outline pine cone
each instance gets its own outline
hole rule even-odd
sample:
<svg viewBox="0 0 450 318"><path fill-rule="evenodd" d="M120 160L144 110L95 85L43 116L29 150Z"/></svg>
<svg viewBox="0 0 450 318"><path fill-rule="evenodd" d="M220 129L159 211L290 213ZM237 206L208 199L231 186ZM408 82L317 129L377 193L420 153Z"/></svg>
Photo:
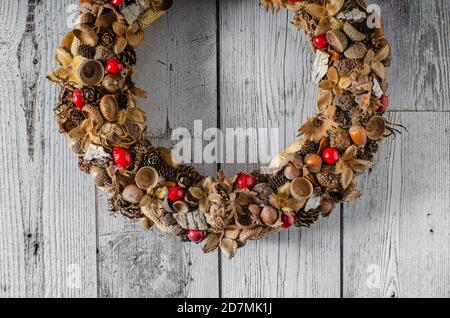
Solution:
<svg viewBox="0 0 450 318"><path fill-rule="evenodd" d="M137 58L135 50L132 47L128 46L127 46L123 52L119 55L119 58L122 62L130 67L132 67L136 65Z"/></svg>
<svg viewBox="0 0 450 318"><path fill-rule="evenodd" d="M367 126L367 124L371 117L371 115L363 110L359 107L354 107L350 112L350 113L352 120L352 125L359 125L365 127Z"/></svg>
<svg viewBox="0 0 450 318"><path fill-rule="evenodd" d="M80 45L78 49L78 54L88 59L93 59L95 55L96 51L95 47L91 47L86 45Z"/></svg>
<svg viewBox="0 0 450 318"><path fill-rule="evenodd" d="M259 171L261 170L255 170L252 174L256 179L256 183L258 184L265 183L269 183L270 175L266 174L263 174Z"/></svg>
<svg viewBox="0 0 450 318"><path fill-rule="evenodd" d="M298 154L303 157L309 154L313 154L318 152L317 151L319 150L319 144L310 140L307 140L301 148Z"/></svg>
<svg viewBox="0 0 450 318"><path fill-rule="evenodd" d="M103 94L102 93L98 88L92 87L87 87L82 90L83 95L83 98L86 104L90 104L98 106L102 97Z"/></svg>
<svg viewBox="0 0 450 318"><path fill-rule="evenodd" d="M198 183L202 178L202 176L198 173L194 167L185 165L182 165L177 168L176 173L176 180L179 185L185 188L189 188L194 185Z"/></svg>
<svg viewBox="0 0 450 318"><path fill-rule="evenodd" d="M120 109L126 109L128 106L128 94L126 93L121 92L117 94L116 95L116 99L118 103Z"/></svg>
<svg viewBox="0 0 450 318"><path fill-rule="evenodd" d="M92 167L92 164L89 162L84 160L83 157L80 156L78 162L79 169L83 172L87 174L90 174L90 171Z"/></svg>
<svg viewBox="0 0 450 318"><path fill-rule="evenodd" d="M284 174L284 172L281 172L276 175L271 176L269 180L269 183L272 188L276 191L279 188L284 185L289 181Z"/></svg>
<svg viewBox="0 0 450 318"><path fill-rule="evenodd" d="M350 113L345 111L340 111L338 110L335 115L334 120L341 128L345 129L349 129L352 125L352 120L350 116Z"/></svg>
<svg viewBox="0 0 450 318"><path fill-rule="evenodd" d="M357 158L370 161L373 161L374 157L374 156L378 150L378 146L377 142L369 139L365 146L358 147Z"/></svg>
<svg viewBox="0 0 450 318"><path fill-rule="evenodd" d="M301 227L305 227L309 228L312 225L319 219L320 213L318 210L311 210L307 212L300 212L297 216L296 226Z"/></svg>
<svg viewBox="0 0 450 318"><path fill-rule="evenodd" d="M322 187L327 189L331 191L339 190L341 188L340 177L339 175L335 174L335 167L330 165L324 165L321 171L317 174L316 175L317 180Z"/></svg>
<svg viewBox="0 0 450 318"><path fill-rule="evenodd" d="M81 111L73 107L71 107L67 112L67 119L73 122L76 126L80 126L85 119L85 117Z"/></svg>
<svg viewBox="0 0 450 318"><path fill-rule="evenodd" d="M100 45L102 45L107 48L112 48L114 45L116 41L116 35L112 32L108 30L104 31L100 34Z"/></svg>
<svg viewBox="0 0 450 318"><path fill-rule="evenodd" d="M340 151L342 152L346 150L351 144L351 141L349 135L347 131L341 128L337 128L337 129L332 130L330 134L330 143L331 147L335 147L336 148Z"/></svg>
<svg viewBox="0 0 450 318"><path fill-rule="evenodd" d="M113 197L108 200L109 208L110 212L115 213L119 213L126 217L131 219L135 219L142 218L143 216L140 208L139 205L135 205L130 203L125 200L121 194L118 195L114 197Z"/></svg>

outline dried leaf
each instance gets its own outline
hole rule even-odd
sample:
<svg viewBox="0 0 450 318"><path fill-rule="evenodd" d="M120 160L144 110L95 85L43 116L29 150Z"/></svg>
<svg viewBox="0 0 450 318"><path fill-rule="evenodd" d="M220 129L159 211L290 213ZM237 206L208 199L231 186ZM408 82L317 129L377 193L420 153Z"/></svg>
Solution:
<svg viewBox="0 0 450 318"><path fill-rule="evenodd" d="M347 189L349 186L353 178L354 174L352 169L348 168L345 168L341 176L341 183L344 189Z"/></svg>
<svg viewBox="0 0 450 318"><path fill-rule="evenodd" d="M330 57L331 56L327 53L320 50L316 51L315 59L313 65L313 69L312 74L313 80L316 84L320 84L319 83L327 73L328 69L328 65Z"/></svg>
<svg viewBox="0 0 450 318"><path fill-rule="evenodd" d="M354 172L361 173L368 170L372 166L372 162L360 159L354 159L350 161L349 162L350 166Z"/></svg>

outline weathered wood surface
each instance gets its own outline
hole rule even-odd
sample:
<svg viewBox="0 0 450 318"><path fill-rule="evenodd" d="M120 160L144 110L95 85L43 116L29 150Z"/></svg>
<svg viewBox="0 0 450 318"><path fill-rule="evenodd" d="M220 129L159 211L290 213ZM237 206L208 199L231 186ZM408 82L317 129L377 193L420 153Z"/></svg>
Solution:
<svg viewBox="0 0 450 318"><path fill-rule="evenodd" d="M184 244L153 231L143 232L135 222L108 215L105 196L96 192L89 178L78 172L75 159L69 151L63 138L57 134L52 111L58 89L43 78L54 65L53 54L77 0L0 0L0 119L2 175L0 201L0 297L217 297L375 297L450 297L450 257L448 248L450 235L450 86L449 49L450 3L445 0L383 0L380 5L395 58L390 71L392 104L390 120L407 126L410 131L381 145L377 166L359 181L365 196L308 230L294 230L257 242L250 242L233 261L224 260L218 252L204 257L196 246ZM303 34L291 27L289 13L268 14L253 0L234 0L218 1L180 0L169 14L147 30L146 42L139 52L138 84L150 92L150 99L141 101L149 116L149 136L156 144L171 145L171 129L183 126L193 132L193 120L202 119L204 127L279 127L279 143L281 147L293 141L299 124L312 114L316 91L310 80L311 54ZM221 165L230 174L253 165ZM199 166L205 173L214 174L216 165ZM258 136L260 145L266 136Z"/></svg>

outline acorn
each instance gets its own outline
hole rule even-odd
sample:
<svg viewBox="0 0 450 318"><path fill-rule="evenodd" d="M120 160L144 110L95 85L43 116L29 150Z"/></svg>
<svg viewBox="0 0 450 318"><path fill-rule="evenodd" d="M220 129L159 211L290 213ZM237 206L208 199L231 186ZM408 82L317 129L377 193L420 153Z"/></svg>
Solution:
<svg viewBox="0 0 450 318"><path fill-rule="evenodd" d="M285 175L288 180L292 180L300 176L301 174L301 170L293 165L294 164L290 164L285 168L284 173Z"/></svg>
<svg viewBox="0 0 450 318"><path fill-rule="evenodd" d="M158 173L154 168L150 167L142 167L137 173L135 177L135 181L137 185L140 189L145 190L152 188L153 188L157 185L159 181L159 177Z"/></svg>
<svg viewBox="0 0 450 318"><path fill-rule="evenodd" d="M316 154L309 154L305 157L304 162L308 169L310 173L319 173L321 170L323 162L322 157Z"/></svg>
<svg viewBox="0 0 450 318"><path fill-rule="evenodd" d="M364 146L367 142L367 134L365 129L361 126L352 126L349 130L349 134L354 144L360 146Z"/></svg>
<svg viewBox="0 0 450 318"><path fill-rule="evenodd" d="M104 68L102 64L96 60L90 59L81 64L78 70L78 76L86 86L95 86L101 83L103 79L104 75Z"/></svg>

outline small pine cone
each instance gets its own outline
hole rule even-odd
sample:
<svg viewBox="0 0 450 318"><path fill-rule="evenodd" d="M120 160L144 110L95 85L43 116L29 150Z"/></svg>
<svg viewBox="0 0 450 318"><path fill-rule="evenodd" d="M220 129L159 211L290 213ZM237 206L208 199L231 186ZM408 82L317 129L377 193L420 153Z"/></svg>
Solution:
<svg viewBox="0 0 450 318"><path fill-rule="evenodd" d="M345 111L337 111L335 115L334 120L341 128L345 129L349 129L352 125L352 118L350 117L350 113Z"/></svg>
<svg viewBox="0 0 450 318"><path fill-rule="evenodd" d="M333 191L338 190L341 188L340 177L339 175L335 174L335 167L330 165L324 165L321 171L317 174L316 175L317 180L322 187L328 190Z"/></svg>
<svg viewBox="0 0 450 318"><path fill-rule="evenodd" d="M320 213L318 210L311 210L307 212L300 212L297 217L296 226L301 227L305 227L309 228L312 225L319 219Z"/></svg>
<svg viewBox="0 0 450 318"><path fill-rule="evenodd" d="M341 128L337 128L337 129L332 130L330 134L330 143L331 147L335 147L336 148L340 151L342 152L346 150L351 144L351 141L349 135L347 131Z"/></svg>
<svg viewBox="0 0 450 318"><path fill-rule="evenodd" d="M378 146L377 142L369 139L365 146L358 147L357 158L370 161L373 161L375 153L378 151Z"/></svg>
<svg viewBox="0 0 450 318"><path fill-rule="evenodd" d="M265 183L269 183L270 177L270 175L266 174L262 174L259 170L255 170L252 174L256 179L256 183L258 184Z"/></svg>
<svg viewBox="0 0 450 318"><path fill-rule="evenodd" d="M307 140L301 148L298 154L303 157L309 154L314 154L318 152L319 148L319 144L314 142L315 141Z"/></svg>
<svg viewBox="0 0 450 318"><path fill-rule="evenodd" d="M82 90L83 95L83 98L86 103L86 104L99 105L103 94L102 93L100 90L94 87L87 87Z"/></svg>
<svg viewBox="0 0 450 318"><path fill-rule="evenodd" d="M126 93L121 92L117 94L116 95L116 99L118 103L120 109L126 109L128 106L128 94Z"/></svg>
<svg viewBox="0 0 450 318"><path fill-rule="evenodd" d="M83 172L87 174L90 174L90 171L92 167L92 164L89 162L84 160L83 157L80 156L78 162L79 169Z"/></svg>
<svg viewBox="0 0 450 318"><path fill-rule="evenodd" d="M176 180L178 184L184 188L189 188L198 183L202 178L202 176L198 173L194 167L186 165L180 165L176 170Z"/></svg>
<svg viewBox="0 0 450 318"><path fill-rule="evenodd" d="M269 183L271 187L275 190L276 190L290 181L286 178L286 177L283 172L282 172L275 175L271 176L269 180Z"/></svg>
<svg viewBox="0 0 450 318"><path fill-rule="evenodd" d="M85 117L81 111L73 107L71 107L67 112L67 119L74 123L76 126L80 126L85 119Z"/></svg>
<svg viewBox="0 0 450 318"><path fill-rule="evenodd" d="M352 125L361 126L366 127L371 117L371 115L359 107L354 107L350 112L350 113L352 120Z"/></svg>
<svg viewBox="0 0 450 318"><path fill-rule="evenodd" d="M100 34L100 45L102 45L107 48L112 48L114 45L116 41L116 35L112 32L108 30L104 31Z"/></svg>
<svg viewBox="0 0 450 318"><path fill-rule="evenodd" d="M174 183L177 179L177 175L176 170L165 163L163 163L160 168L159 167L158 173L168 181L174 181Z"/></svg>
<svg viewBox="0 0 450 318"><path fill-rule="evenodd" d="M335 66L340 76L349 76L355 68L361 66L361 63L354 59L341 59L334 62L334 66Z"/></svg>
<svg viewBox="0 0 450 318"><path fill-rule="evenodd" d="M78 49L78 54L88 59L93 59L95 55L96 51L95 47L91 47L86 45L80 45Z"/></svg>
<svg viewBox="0 0 450 318"><path fill-rule="evenodd" d="M130 219L139 219L143 217L141 210L139 206L139 205L132 204L128 202L123 198L121 194L116 196L109 199L108 202L110 212L115 213L119 213L126 217Z"/></svg>
<svg viewBox="0 0 450 318"><path fill-rule="evenodd" d="M119 58L122 62L130 67L132 67L136 65L137 58L135 50L132 47L128 46L127 46L125 50L119 55Z"/></svg>

